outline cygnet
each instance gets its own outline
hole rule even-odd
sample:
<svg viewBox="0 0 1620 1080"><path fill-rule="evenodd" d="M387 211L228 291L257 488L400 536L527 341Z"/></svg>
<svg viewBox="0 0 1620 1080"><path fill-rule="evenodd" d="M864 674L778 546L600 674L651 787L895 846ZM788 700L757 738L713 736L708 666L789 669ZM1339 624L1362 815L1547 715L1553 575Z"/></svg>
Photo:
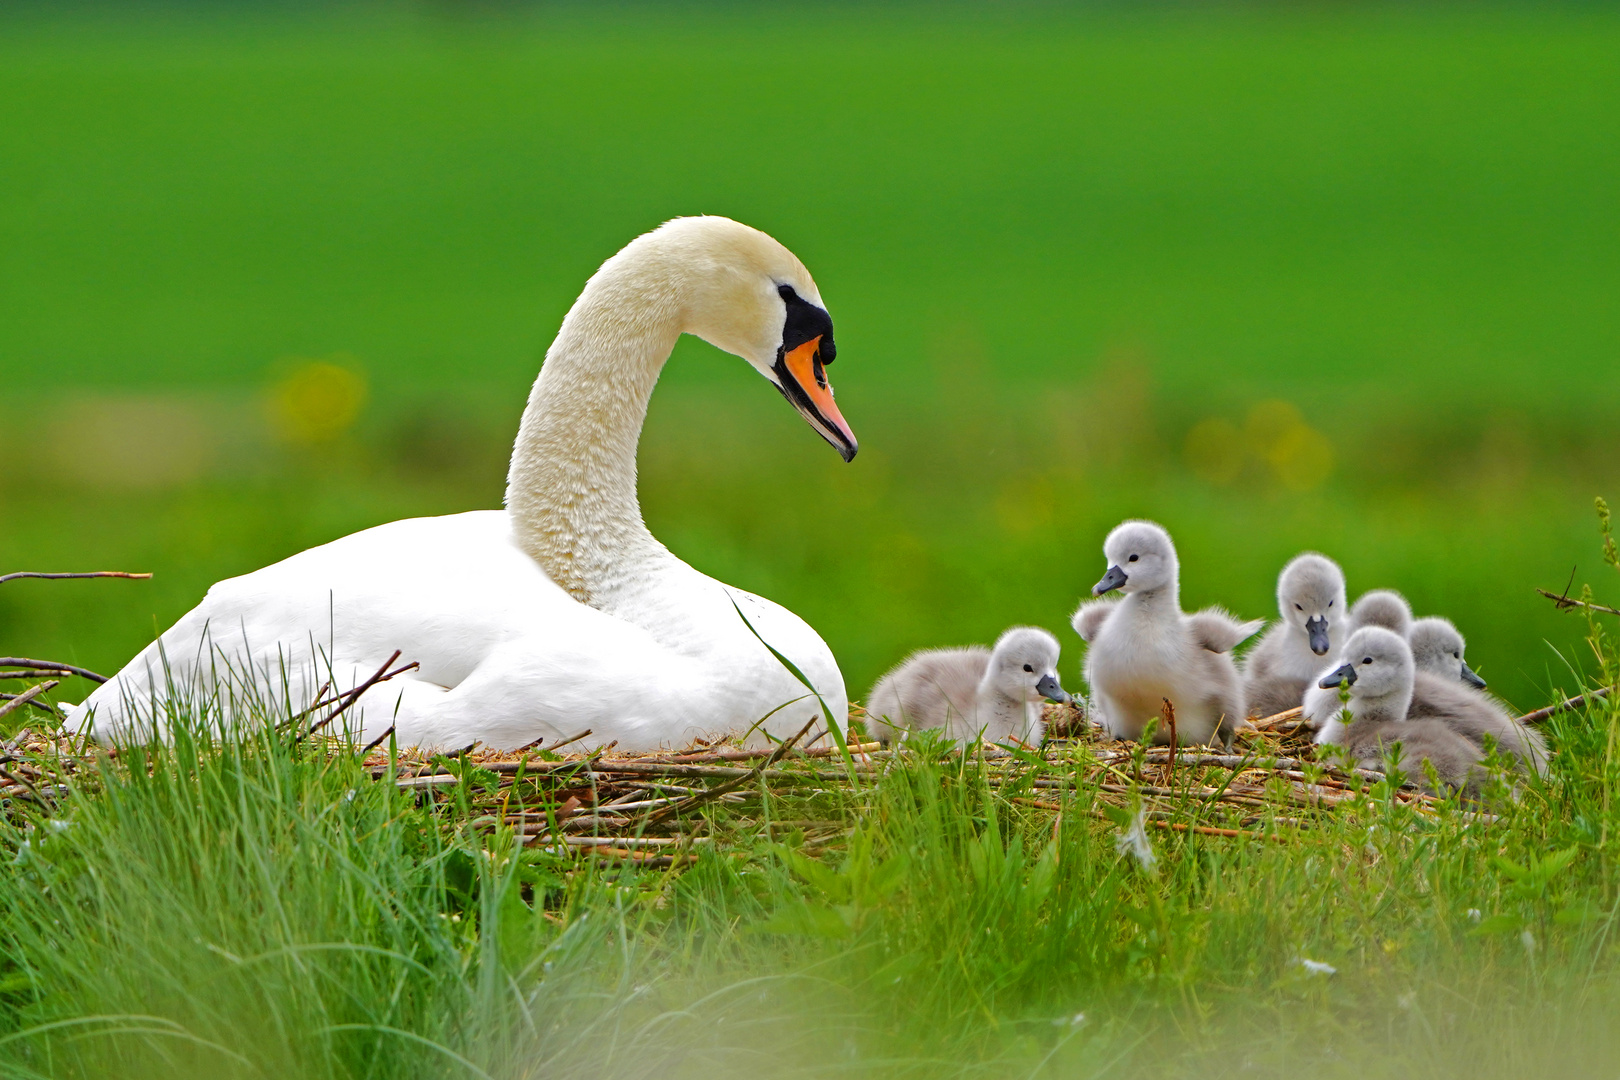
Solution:
<svg viewBox="0 0 1620 1080"><path fill-rule="evenodd" d="M1362 594L1351 608L1348 629L1351 633L1365 626L1378 626L1392 631L1405 638L1411 629L1413 618L1411 607L1401 594L1393 590L1379 589Z"/></svg>
<svg viewBox="0 0 1620 1080"><path fill-rule="evenodd" d="M1070 702L1057 677L1060 644L1050 632L1036 627L1014 627L1002 634L992 650L981 646L918 651L877 681L867 698L866 723L869 734L887 744L912 731L940 728L957 742L998 741L1013 737L1026 744L1039 745L1045 731L1040 712L1042 699Z"/></svg>
<svg viewBox="0 0 1620 1080"><path fill-rule="evenodd" d="M1429 787L1421 762L1428 760L1441 781L1449 787L1476 789L1481 776L1478 766L1482 756L1480 749L1439 718L1407 719L1414 691L1415 667L1410 647L1403 636L1382 627L1372 626L1356 630L1349 638L1341 655L1343 662L1318 682L1321 689L1335 689L1348 684L1350 723L1345 724L1341 715L1330 718L1316 735L1316 743L1344 746L1354 761L1363 768L1383 769L1386 754L1399 742L1398 768L1422 787Z"/></svg>
<svg viewBox="0 0 1620 1080"><path fill-rule="evenodd" d="M1092 591L1098 596L1118 590L1125 595L1099 616L1096 603L1083 604L1074 617L1075 628L1090 642L1084 669L1102 725L1116 738L1138 739L1149 721L1162 716L1166 699L1174 706L1178 743L1230 742L1232 731L1247 718L1242 682L1229 651L1263 626L1263 620L1244 623L1216 608L1185 615L1179 607L1179 565L1172 539L1162 527L1147 521L1127 521L1112 531L1103 544L1108 570ZM1154 738L1168 744L1168 726L1161 719Z"/></svg>
<svg viewBox="0 0 1620 1080"><path fill-rule="evenodd" d="M1252 715L1271 716L1302 705L1307 691L1322 675L1323 658L1345 641L1347 611L1345 577L1337 563L1321 554L1306 552L1289 561L1278 578L1277 596L1281 621L1269 630L1244 660L1243 670L1248 708Z"/></svg>
<svg viewBox="0 0 1620 1080"><path fill-rule="evenodd" d="M1464 638L1452 623L1443 617L1431 617L1415 620L1406 636L1414 656L1417 671L1454 679L1477 689L1484 689L1488 684L1469 667L1464 658L1466 644Z"/></svg>
<svg viewBox="0 0 1620 1080"><path fill-rule="evenodd" d="M1483 749L1486 734L1494 739L1501 751L1538 774L1544 771L1547 759L1546 744L1539 733L1519 723L1512 713L1496 698L1484 692L1487 683L1468 666L1465 659L1466 642L1451 621L1437 616L1415 620L1408 635L1416 667L1415 688L1409 718L1436 717Z"/></svg>

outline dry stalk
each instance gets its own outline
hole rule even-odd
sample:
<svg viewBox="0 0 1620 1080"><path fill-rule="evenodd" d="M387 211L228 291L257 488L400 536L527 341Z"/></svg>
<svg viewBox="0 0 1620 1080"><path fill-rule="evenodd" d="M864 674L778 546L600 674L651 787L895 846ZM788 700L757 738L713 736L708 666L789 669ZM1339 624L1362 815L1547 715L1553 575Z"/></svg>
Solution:
<svg viewBox="0 0 1620 1080"><path fill-rule="evenodd" d="M58 680L50 680L38 684L0 704L0 718L32 702L41 695L48 692L60 684Z"/></svg>

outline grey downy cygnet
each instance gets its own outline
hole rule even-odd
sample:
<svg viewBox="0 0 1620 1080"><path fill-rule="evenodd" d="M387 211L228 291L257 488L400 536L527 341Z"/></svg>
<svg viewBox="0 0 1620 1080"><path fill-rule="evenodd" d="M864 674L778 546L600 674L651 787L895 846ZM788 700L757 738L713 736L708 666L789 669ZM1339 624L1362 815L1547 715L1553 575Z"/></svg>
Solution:
<svg viewBox="0 0 1620 1080"><path fill-rule="evenodd" d="M1345 630L1349 635L1364 627L1373 626L1387 629L1406 639L1414 623L1411 607L1400 593L1393 590L1377 589L1363 594L1351 607ZM1334 663L1328 663L1306 689L1303 704L1303 716L1312 730L1320 731L1323 724L1341 710L1337 690L1318 685L1321 678L1338 666Z"/></svg>
<svg viewBox="0 0 1620 1080"><path fill-rule="evenodd" d="M868 734L888 744L913 731L939 728L957 742L998 741L1011 737L1029 745L1039 745L1044 733L1041 711L1042 698L1064 703L1071 700L1056 675L1061 646L1050 632L1036 627L1014 627L1004 632L991 650L981 646L917 651L877 681L867 698L866 723Z"/></svg>
<svg viewBox="0 0 1620 1080"><path fill-rule="evenodd" d="M1319 679L1320 689L1336 689L1348 685L1350 723L1338 714L1324 723L1316 736L1316 743L1343 746L1357 765L1365 768L1384 769L1386 756L1399 744L1397 766L1415 783L1432 790L1421 763L1428 760L1442 783L1449 787L1476 789L1482 776L1478 767L1483 755L1479 748L1439 718L1408 719L1416 675L1412 652L1404 637L1383 627L1371 626L1353 632L1343 648L1340 665Z"/></svg>
<svg viewBox="0 0 1620 1080"><path fill-rule="evenodd" d="M1230 742L1232 732L1246 720L1243 685L1230 651L1264 625L1263 620L1241 622L1220 609L1206 609L1186 616L1179 606L1179 563L1170 534L1154 522L1127 521L1111 531L1104 544L1108 572L1092 591L1099 596L1118 590L1123 599L1105 606L1093 602L1082 605L1073 618L1076 629L1089 644L1084 670L1101 723L1115 738L1139 739L1149 720L1161 718L1154 737L1163 744L1169 741L1168 725L1163 721L1165 701L1174 705L1178 743Z"/></svg>
<svg viewBox="0 0 1620 1080"><path fill-rule="evenodd" d="M1277 597L1281 621L1267 632L1245 659L1243 666L1247 703L1250 715L1271 716L1302 705L1308 689L1321 677L1325 657L1342 645L1346 635L1347 610L1345 577L1338 564L1320 553L1306 552L1292 559L1278 576Z"/></svg>
<svg viewBox="0 0 1620 1080"><path fill-rule="evenodd" d="M1488 734L1502 751L1540 775L1544 770L1548 755L1542 735L1520 723L1498 699L1484 692L1487 682L1470 669L1465 660L1465 640L1449 619L1429 617L1415 621L1408 637L1416 667L1414 695L1409 712L1409 718L1436 717L1482 749Z"/></svg>
<svg viewBox="0 0 1620 1080"><path fill-rule="evenodd" d="M1376 589L1363 594L1350 609L1348 628L1350 633L1367 626L1377 626L1393 631L1404 638L1408 636L1414 620L1410 605L1398 591L1384 589Z"/></svg>

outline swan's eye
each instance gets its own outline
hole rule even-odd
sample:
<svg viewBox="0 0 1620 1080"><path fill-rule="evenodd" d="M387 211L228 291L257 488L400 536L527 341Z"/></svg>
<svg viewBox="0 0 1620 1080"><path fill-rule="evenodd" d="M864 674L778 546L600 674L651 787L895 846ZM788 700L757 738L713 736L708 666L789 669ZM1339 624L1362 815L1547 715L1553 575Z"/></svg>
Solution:
<svg viewBox="0 0 1620 1080"><path fill-rule="evenodd" d="M1453 654L1454 658L1461 659L1461 655L1460 652L1454 652Z"/></svg>
<svg viewBox="0 0 1620 1080"><path fill-rule="evenodd" d="M1334 601L1330 600L1327 606L1330 608L1333 606Z"/></svg>
<svg viewBox="0 0 1620 1080"><path fill-rule="evenodd" d="M1369 665L1373 662L1373 658L1369 657L1364 657L1363 662L1362 660L1363 665Z"/></svg>
<svg viewBox="0 0 1620 1080"><path fill-rule="evenodd" d="M1032 673L1033 669L1030 664L1023 665L1023 670L1027 673Z"/></svg>
<svg viewBox="0 0 1620 1080"><path fill-rule="evenodd" d="M1296 610L1303 611L1302 605L1301 605L1297 603L1295 604Z"/></svg>
<svg viewBox="0 0 1620 1080"><path fill-rule="evenodd" d="M1128 561L1133 563L1138 561L1139 557L1136 553L1129 556Z"/></svg>

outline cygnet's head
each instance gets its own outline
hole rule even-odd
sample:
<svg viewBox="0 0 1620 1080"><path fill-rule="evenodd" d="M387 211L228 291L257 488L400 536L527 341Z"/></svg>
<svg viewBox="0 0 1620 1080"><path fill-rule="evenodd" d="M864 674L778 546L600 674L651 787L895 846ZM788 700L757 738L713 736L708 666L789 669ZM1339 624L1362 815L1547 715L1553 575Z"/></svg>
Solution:
<svg viewBox="0 0 1620 1080"><path fill-rule="evenodd" d="M1413 620L1411 607L1401 594L1393 590L1380 589L1367 592L1356 601L1350 612L1350 626L1352 630L1370 626L1382 627L1404 637L1409 633Z"/></svg>
<svg viewBox="0 0 1620 1080"><path fill-rule="evenodd" d="M1319 681L1321 688L1336 688L1348 682L1352 698L1379 698L1394 694L1411 694L1415 668L1411 650L1403 636L1382 627L1370 626L1359 629L1352 633L1341 652L1342 664Z"/></svg>
<svg viewBox="0 0 1620 1080"><path fill-rule="evenodd" d="M1417 670L1430 673L1444 678L1459 680L1478 689L1486 688L1487 682L1468 667L1464 658L1466 645L1463 636L1449 620L1441 617L1427 617L1413 622L1408 638Z"/></svg>
<svg viewBox="0 0 1620 1080"><path fill-rule="evenodd" d="M1117 589L1126 595L1176 585L1178 574L1178 562L1174 545L1167 531L1155 523L1147 521L1128 521L1116 527L1106 538L1103 549L1108 566L1106 574L1093 588L1094 595L1102 595Z"/></svg>
<svg viewBox="0 0 1620 1080"><path fill-rule="evenodd" d="M1031 701L1043 698L1066 703L1072 699L1061 686L1057 673L1060 650L1058 639L1046 630L1034 627L1014 627L1003 633L997 641L992 652L989 674L997 690L1015 700Z"/></svg>
<svg viewBox="0 0 1620 1080"><path fill-rule="evenodd" d="M1326 655L1332 646L1330 631L1342 625L1346 609L1345 577L1337 562L1317 553L1309 552L1295 557L1284 569L1279 577L1277 592L1280 613L1286 622L1308 638L1311 650L1318 656Z"/></svg>
<svg viewBox="0 0 1620 1080"><path fill-rule="evenodd" d="M646 281L652 288L674 286L681 302L682 329L749 361L848 462L858 451L857 439L837 408L825 369L836 357L832 320L807 269L788 249L763 232L722 216L679 217L634 241L609 262L624 260L619 269L632 281Z"/></svg>

